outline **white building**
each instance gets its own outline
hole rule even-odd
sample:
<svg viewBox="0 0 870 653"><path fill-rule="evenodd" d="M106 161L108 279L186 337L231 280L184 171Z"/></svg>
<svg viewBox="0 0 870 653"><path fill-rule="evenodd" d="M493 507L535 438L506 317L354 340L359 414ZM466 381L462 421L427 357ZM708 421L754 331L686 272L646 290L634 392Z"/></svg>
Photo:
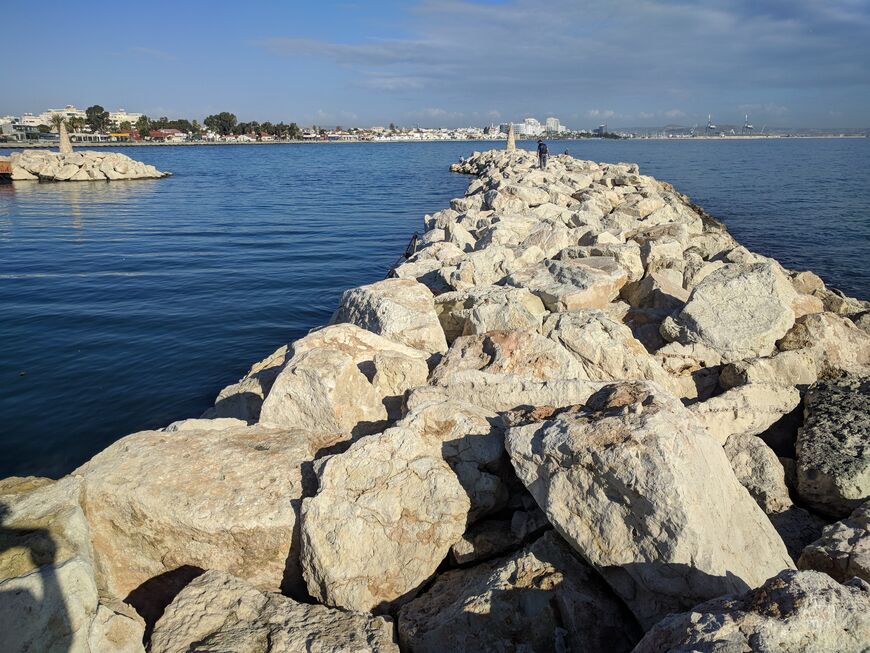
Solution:
<svg viewBox="0 0 870 653"><path fill-rule="evenodd" d="M548 117L546 120L546 132L558 134L568 130L567 128L561 124L558 118L552 117Z"/></svg>
<svg viewBox="0 0 870 653"><path fill-rule="evenodd" d="M128 112L124 108L120 108L116 111L109 112L109 119L114 125L119 126L124 122L128 122L132 125L135 125L136 123L143 115L142 113Z"/></svg>
<svg viewBox="0 0 870 653"><path fill-rule="evenodd" d="M531 117L524 119L523 123L525 128L523 133L528 136L536 136L541 135L544 131L544 129L540 122L536 119Z"/></svg>
<svg viewBox="0 0 870 653"><path fill-rule="evenodd" d="M37 124L51 125L52 116L56 114L61 114L67 119L75 117L86 119L86 111L77 108L73 105L67 105L61 109L50 109L37 116L39 121Z"/></svg>

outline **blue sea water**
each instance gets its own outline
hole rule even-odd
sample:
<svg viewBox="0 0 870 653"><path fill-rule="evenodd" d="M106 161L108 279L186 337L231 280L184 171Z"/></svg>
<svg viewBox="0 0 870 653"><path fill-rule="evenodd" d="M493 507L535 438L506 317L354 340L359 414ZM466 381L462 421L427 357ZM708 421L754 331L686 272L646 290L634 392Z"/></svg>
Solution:
<svg viewBox="0 0 870 653"><path fill-rule="evenodd" d="M119 150L175 174L169 179L110 183L13 184L0 186L0 476L33 474L55 476L66 473L121 436L202 413L222 386L237 380L251 364L328 319L345 288L382 279L426 214L439 209L463 192L469 178L448 172L448 164L486 143L432 143L176 147ZM866 299L870 292L870 140L780 140L746 141L571 141L551 144L551 150L593 160L638 162L643 172L669 181L722 221L742 243L795 269L813 269L831 285Z"/></svg>

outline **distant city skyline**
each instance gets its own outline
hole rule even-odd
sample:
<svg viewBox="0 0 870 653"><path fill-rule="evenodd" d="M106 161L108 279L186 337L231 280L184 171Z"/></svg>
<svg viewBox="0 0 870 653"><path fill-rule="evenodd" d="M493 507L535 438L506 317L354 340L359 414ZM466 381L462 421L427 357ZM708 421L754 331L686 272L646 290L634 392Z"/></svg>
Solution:
<svg viewBox="0 0 870 653"><path fill-rule="evenodd" d="M719 124L740 125L747 113L757 126L866 128L870 122L870 3L859 0L709 0L698 2L627 0L620 2L501 0L448 0L293 3L252 2L228 12L213 3L172 3L156 0L133 16L96 2L88 12L70 12L66 3L46 0L39 11L54 17L33 30L8 30L7 52L28 52L19 65L0 68L0 115L18 115L72 103L83 108L97 103L112 111L121 107L153 117L194 118L229 110L241 120L364 126L389 124L454 127L554 117L575 130L606 123L614 127L703 126L709 113Z"/></svg>

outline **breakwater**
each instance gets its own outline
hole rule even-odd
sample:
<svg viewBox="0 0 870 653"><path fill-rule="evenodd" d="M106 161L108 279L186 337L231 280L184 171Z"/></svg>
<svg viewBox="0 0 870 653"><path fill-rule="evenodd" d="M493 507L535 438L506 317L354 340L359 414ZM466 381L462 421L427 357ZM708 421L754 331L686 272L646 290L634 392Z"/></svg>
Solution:
<svg viewBox="0 0 870 653"><path fill-rule="evenodd" d="M57 543L54 555L1 566L8 586L37 595L49 578L59 597L43 611L53 626L16 630L38 644L66 636L81 650L108 650L106 641L134 646L148 620L152 652L281 641L285 651L306 640L328 650L396 650L395 638L405 650L494 650L520 644L532 650L630 650L646 630L638 651L697 645L720 635L683 612L704 601L701 623L721 623L738 645L763 632L771 648L809 639L820 649L860 650L867 643L867 584L810 571L838 559L838 533L859 529L868 460L854 442L866 436L866 385L860 380L870 362L864 303L828 289L814 274L792 272L739 246L725 229L669 186L628 165L601 165L558 156L541 172L528 152L476 154L454 169L474 175L466 195L429 217L420 249L385 281L346 291L330 325L277 350L219 396L207 416L121 439L62 481L6 480L0 488L7 529ZM5 601L6 615L24 614L22 601ZM844 435L833 426L847 418L855 427ZM800 431L794 417L807 413Z"/></svg>
<svg viewBox="0 0 870 653"><path fill-rule="evenodd" d="M90 151L73 152L63 154L41 150L27 150L23 152L15 152L10 157L12 181L112 181L138 179L153 179L167 177L170 173L158 171L154 166L139 162L121 153L106 153Z"/></svg>

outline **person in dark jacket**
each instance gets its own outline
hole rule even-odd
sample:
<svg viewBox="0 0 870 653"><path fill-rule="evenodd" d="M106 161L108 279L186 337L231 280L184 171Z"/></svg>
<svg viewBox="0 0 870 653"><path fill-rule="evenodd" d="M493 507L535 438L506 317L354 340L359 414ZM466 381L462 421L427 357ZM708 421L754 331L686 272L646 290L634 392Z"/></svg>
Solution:
<svg viewBox="0 0 870 653"><path fill-rule="evenodd" d="M546 169L548 154L548 149L546 144L542 140L538 140L537 150L539 162L539 167L542 169Z"/></svg>

